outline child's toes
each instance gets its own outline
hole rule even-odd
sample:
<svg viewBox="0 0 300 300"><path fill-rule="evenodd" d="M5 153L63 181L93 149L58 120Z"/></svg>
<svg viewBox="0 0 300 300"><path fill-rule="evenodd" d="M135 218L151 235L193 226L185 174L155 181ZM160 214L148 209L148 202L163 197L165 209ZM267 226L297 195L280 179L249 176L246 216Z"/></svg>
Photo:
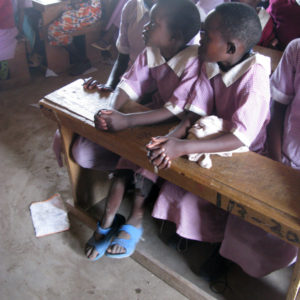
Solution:
<svg viewBox="0 0 300 300"><path fill-rule="evenodd" d="M111 254L121 254L126 252L126 250L121 246L117 244L110 246L107 250L108 253Z"/></svg>

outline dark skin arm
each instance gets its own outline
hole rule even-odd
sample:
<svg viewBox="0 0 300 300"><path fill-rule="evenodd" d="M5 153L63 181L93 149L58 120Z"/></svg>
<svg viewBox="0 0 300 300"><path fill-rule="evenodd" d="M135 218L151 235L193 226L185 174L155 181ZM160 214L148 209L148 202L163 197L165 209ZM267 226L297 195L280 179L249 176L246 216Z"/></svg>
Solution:
<svg viewBox="0 0 300 300"><path fill-rule="evenodd" d="M164 121L168 121L176 118L168 109L164 108L160 108L160 109L143 112L132 113L126 114L119 112L115 110L103 110L99 112L95 117L95 122L96 128L103 130L112 131L117 131L132 127L156 124Z"/></svg>
<svg viewBox="0 0 300 300"><path fill-rule="evenodd" d="M88 80L84 83L84 89L91 90L95 89L96 88L100 91L104 91L108 92L114 90L118 84L122 75L124 74L127 69L129 61L129 55L119 53L117 60L116 60L108 79L106 83L104 84L99 83L98 81L93 78L92 78Z"/></svg>
<svg viewBox="0 0 300 300"><path fill-rule="evenodd" d="M281 162L282 156L281 150L282 148L282 143L283 127L285 114L287 106L279 103L275 100L272 107L272 115L271 120L268 127L268 144L269 152L270 156L273 160Z"/></svg>
<svg viewBox="0 0 300 300"><path fill-rule="evenodd" d="M149 159L153 165L157 167L158 169L162 169L170 167L172 159L185 155L197 153L224 152L234 150L244 145L237 137L230 133L224 133L224 134L214 139L208 140L185 140L172 137L164 137L156 139L153 143L147 145L147 148L150 152Z"/></svg>

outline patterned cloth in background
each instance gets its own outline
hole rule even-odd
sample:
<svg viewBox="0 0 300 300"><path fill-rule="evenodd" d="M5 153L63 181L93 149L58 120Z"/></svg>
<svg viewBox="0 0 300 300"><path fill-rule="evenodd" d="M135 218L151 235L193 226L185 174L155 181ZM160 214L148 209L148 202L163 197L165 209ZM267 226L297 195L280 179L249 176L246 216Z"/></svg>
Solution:
<svg viewBox="0 0 300 300"><path fill-rule="evenodd" d="M55 46L66 46L72 43L73 38L71 34L73 32L81 30L85 27L89 26L98 21L101 17L102 12L101 1L99 0L90 0L79 3L77 8L75 9L71 6L69 6L69 9L63 13L61 17L60 17L52 23L50 25L48 29L48 38L50 45Z"/></svg>

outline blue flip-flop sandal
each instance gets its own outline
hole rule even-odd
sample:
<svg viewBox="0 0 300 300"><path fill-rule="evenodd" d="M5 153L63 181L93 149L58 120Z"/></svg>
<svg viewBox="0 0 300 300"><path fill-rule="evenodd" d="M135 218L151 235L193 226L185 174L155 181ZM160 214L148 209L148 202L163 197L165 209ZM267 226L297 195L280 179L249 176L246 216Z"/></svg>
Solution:
<svg viewBox="0 0 300 300"><path fill-rule="evenodd" d="M126 225L123 225L119 228L118 233L122 231L124 231L130 235L130 239L115 238L110 245L119 245L125 249L126 251L125 253L117 254L108 253L106 250L105 254L107 256L113 258L118 258L116 259L125 258L131 256L134 252L137 244L139 241L141 237L143 232L143 228L142 227L138 228L128 224L124 224Z"/></svg>
<svg viewBox="0 0 300 300"><path fill-rule="evenodd" d="M100 226L100 222L97 223L97 227L95 231L96 233L104 235L104 238L98 241L95 240L95 234L88 240L87 245L93 246L97 251L98 252L97 256L93 259L89 259L92 261L96 261L102 257L105 253L110 244L112 239L118 231L121 225L122 226L125 222L125 217L119 214L116 214L116 215L113 222L111 227L106 229L104 229Z"/></svg>

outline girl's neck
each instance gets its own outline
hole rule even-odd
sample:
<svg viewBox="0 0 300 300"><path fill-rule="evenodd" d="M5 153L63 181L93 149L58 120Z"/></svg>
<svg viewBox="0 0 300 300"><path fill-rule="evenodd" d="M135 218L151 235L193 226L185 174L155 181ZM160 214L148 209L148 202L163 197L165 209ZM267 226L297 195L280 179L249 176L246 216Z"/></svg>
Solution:
<svg viewBox="0 0 300 300"><path fill-rule="evenodd" d="M183 44L185 45L183 45L176 47L164 48L160 48L161 55L165 58L166 61L170 60L173 57L178 53L187 47L187 45Z"/></svg>

